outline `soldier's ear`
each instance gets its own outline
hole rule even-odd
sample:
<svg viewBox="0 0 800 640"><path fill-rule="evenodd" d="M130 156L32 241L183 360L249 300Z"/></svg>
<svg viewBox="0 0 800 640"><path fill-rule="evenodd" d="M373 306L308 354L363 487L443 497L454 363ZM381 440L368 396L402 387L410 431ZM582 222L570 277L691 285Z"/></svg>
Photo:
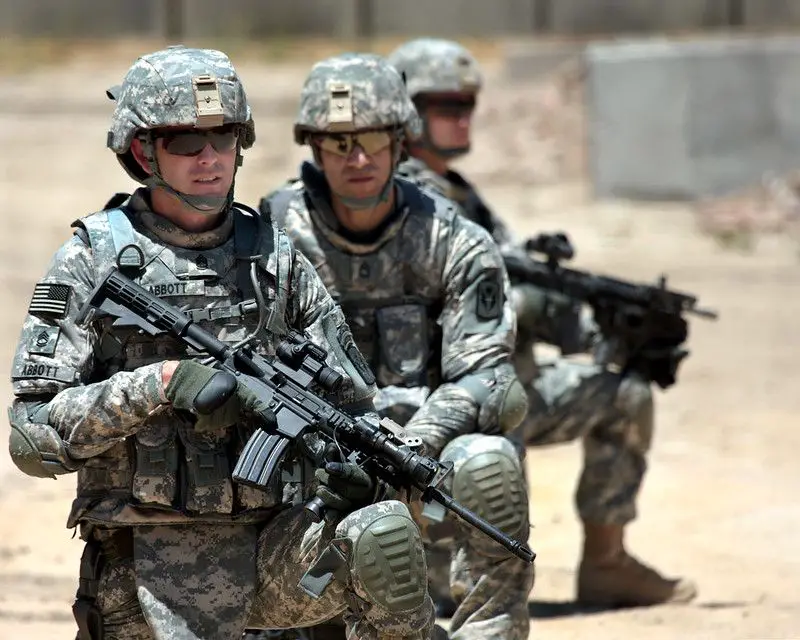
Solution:
<svg viewBox="0 0 800 640"><path fill-rule="evenodd" d="M142 141L135 137L131 142L131 148L130 146L131 154L134 159L147 174L148 175L152 175L153 171L149 161L147 160Z"/></svg>

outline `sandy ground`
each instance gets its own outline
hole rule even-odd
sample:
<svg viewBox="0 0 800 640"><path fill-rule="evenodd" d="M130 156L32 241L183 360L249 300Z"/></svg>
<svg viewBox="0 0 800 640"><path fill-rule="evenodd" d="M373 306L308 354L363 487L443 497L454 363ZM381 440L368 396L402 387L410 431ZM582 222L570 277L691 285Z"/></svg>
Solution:
<svg viewBox="0 0 800 640"><path fill-rule="evenodd" d="M611 640L619 638L800 638L800 467L795 460L800 447L800 408L797 319L800 314L798 250L785 236L764 237L745 255L724 250L699 233L688 206L591 202L572 161L565 161L555 146L519 143L532 124L524 107L533 90L516 88L516 99L482 103L476 126L476 148L483 150L461 163L477 179L486 197L520 234L566 228L579 248L575 266L639 280L650 280L665 271L674 287L696 293L704 304L721 311L720 322L693 321L691 328L691 355L681 368L679 385L658 396L658 427L650 468L640 501L640 518L629 530L629 544L635 553L672 573L693 576L700 585L700 598L690 606L599 612L578 611L571 602L580 536L571 501L582 455L578 444L530 451L529 459L534 527L530 540L538 554L538 578L531 604L532 638ZM68 68L0 78L5 100L0 103L0 161L4 214L0 221L0 360L8 367L33 285L42 274L53 251L69 234L69 222L100 207L113 192L133 187L103 145L111 105L101 91L120 79L130 59L112 63L78 61ZM70 611L81 545L64 526L74 487L73 479L37 480L21 475L4 454L0 464L0 639L73 638L75 633ZM238 200L250 203L292 173L305 152L291 145L290 123L295 98L307 66L239 65L252 99L260 137L240 174ZM490 84L504 97L502 79L489 68ZM9 384L2 382L3 402L10 398ZM560 128L574 130L580 122L568 120Z"/></svg>

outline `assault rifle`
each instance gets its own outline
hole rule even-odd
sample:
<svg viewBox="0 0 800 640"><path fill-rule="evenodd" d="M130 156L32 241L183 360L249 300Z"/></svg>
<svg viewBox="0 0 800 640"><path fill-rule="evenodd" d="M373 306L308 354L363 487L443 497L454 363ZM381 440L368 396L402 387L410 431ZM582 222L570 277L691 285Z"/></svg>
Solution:
<svg viewBox="0 0 800 640"><path fill-rule="evenodd" d="M242 384L256 396L263 420L246 444L232 473L234 481L261 489L268 487L275 473L280 473L284 455L291 443L314 463L320 462L304 441L303 435L314 434L323 444L336 446L348 462L359 464L374 478L379 478L398 491L416 488L425 502L437 502L527 562L533 562L535 554L526 543L509 536L459 503L441 489L442 483L452 470L452 463L443 463L420 453L422 440L410 435L398 424L386 418L354 417L342 411L311 389L315 384L331 395L340 388L344 378L324 363L328 353L301 335L292 332L276 349L276 358L269 360L255 353L245 344L230 346L198 326L184 313L145 290L116 269L112 269L102 282L95 288L81 312L81 319L107 317L114 318L114 326L138 328L151 335L170 334L197 352L208 354L211 365L226 373L210 393L200 393L194 404L198 413L207 414L217 408ZM316 497L304 506L318 522L324 515L324 503Z"/></svg>
<svg viewBox="0 0 800 640"><path fill-rule="evenodd" d="M691 314L708 319L717 319L718 315L715 311L699 308L696 296L667 289L666 277L662 275L655 286L624 281L564 267L560 262L571 260L576 253L567 235L560 232L552 234L541 234L527 240L523 246L523 251L511 250L504 253L505 264L512 283L528 283L545 290L554 292L589 305L604 341L595 354L596 360L602 364L617 363L624 372L633 371L664 389L676 383L678 366L690 351L681 348L688 337L688 325L684 314ZM547 258L543 261L533 256L537 253Z"/></svg>

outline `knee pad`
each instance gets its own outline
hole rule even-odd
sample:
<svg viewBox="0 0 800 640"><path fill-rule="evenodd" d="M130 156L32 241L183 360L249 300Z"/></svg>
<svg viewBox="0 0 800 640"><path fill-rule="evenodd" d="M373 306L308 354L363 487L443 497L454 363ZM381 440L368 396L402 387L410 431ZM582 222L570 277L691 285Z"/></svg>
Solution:
<svg viewBox="0 0 800 640"><path fill-rule="evenodd" d="M520 383L512 365L504 364L491 369L483 370L466 376L453 383L467 391L478 407L478 426L482 433L493 433L508 434L518 427L523 420L528 410L528 398L525 390Z"/></svg>
<svg viewBox="0 0 800 640"><path fill-rule="evenodd" d="M441 460L454 462L454 472L449 480L453 497L459 502L507 534L519 538L528 539L528 502L526 484L518 454L514 446L506 437L471 434L456 438L447 445L441 454ZM508 555L508 551L473 527L465 528L471 543L482 554L500 557Z"/></svg>
<svg viewBox="0 0 800 640"><path fill-rule="evenodd" d="M347 518L358 516L359 521L366 524L352 546L352 570L355 578L361 585L372 603L393 613L400 613L417 609L424 604L427 593L427 574L425 556L419 531L405 505L396 501L386 501L360 510Z"/></svg>

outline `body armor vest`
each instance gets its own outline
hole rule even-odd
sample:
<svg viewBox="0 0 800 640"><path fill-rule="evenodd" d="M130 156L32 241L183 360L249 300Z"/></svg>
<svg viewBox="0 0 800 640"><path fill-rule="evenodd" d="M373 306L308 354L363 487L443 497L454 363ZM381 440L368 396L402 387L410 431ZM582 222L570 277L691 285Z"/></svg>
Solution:
<svg viewBox="0 0 800 640"><path fill-rule="evenodd" d="M196 432L191 415L167 407L151 415L134 434L86 464L78 473L78 496L69 522L72 527L78 520L113 525L180 523L188 520L255 521L264 519L272 508L282 503L283 486L278 484L265 492L232 484L231 471L236 458L254 427L244 424L216 432ZM96 282L101 280L112 266L139 262L141 267L120 267L126 274L146 289L187 313L203 328L227 343L236 343L258 326L259 310L253 298L254 289L249 277L254 265L260 289L264 292L268 322L258 338L258 351L273 356L275 342L288 331L284 324L292 258L285 236L259 221L257 215L234 207L234 236L217 248L196 250L166 245L134 227L130 213L123 208L97 212L77 222L92 248ZM180 342L166 335L154 336L103 321L95 353L97 380L151 363L196 356Z"/></svg>
<svg viewBox="0 0 800 640"><path fill-rule="evenodd" d="M484 228L494 237L496 225L491 212L475 190L460 174L453 170L448 170L445 176L438 175L430 169L418 158L411 157L399 165L398 173L407 179L444 196L458 203L461 208L461 214L466 218Z"/></svg>
<svg viewBox="0 0 800 640"><path fill-rule="evenodd" d="M441 310L443 267L435 246L436 228L442 222L432 212L422 213L416 202L420 197L414 189L403 188L404 195L400 221L396 223L395 231L387 234L371 248L363 244L356 254L337 241L307 202L308 194L299 193L290 206L308 221L313 220L313 235L309 232L293 239L297 248L309 258L332 295L342 308L357 345L375 374L378 388L390 386L436 388L441 383L441 329L437 321Z"/></svg>

